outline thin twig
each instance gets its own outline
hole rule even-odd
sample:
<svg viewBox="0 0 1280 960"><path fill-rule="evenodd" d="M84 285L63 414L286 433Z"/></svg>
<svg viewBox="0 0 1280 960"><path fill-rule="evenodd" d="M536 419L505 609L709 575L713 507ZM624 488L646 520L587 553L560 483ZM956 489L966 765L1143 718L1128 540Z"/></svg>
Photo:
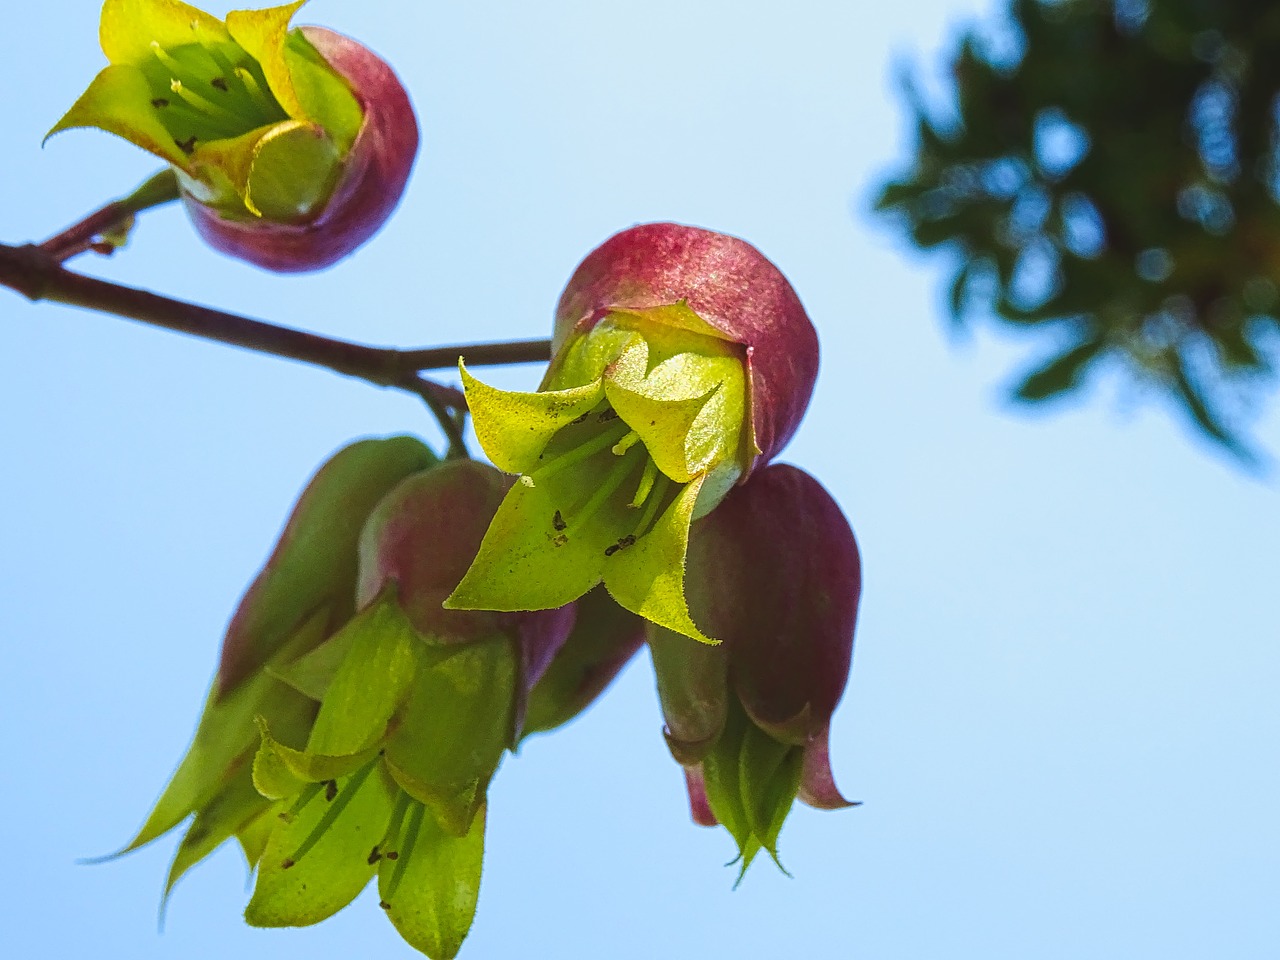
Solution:
<svg viewBox="0 0 1280 960"><path fill-rule="evenodd" d="M49 301L87 308L198 337L322 367L380 386L408 391L423 399L438 419L453 451L463 450L461 424L451 411L466 411L466 398L459 389L421 377L420 371L454 366L461 356L474 365L545 362L550 356L550 340L518 341L428 348L403 351L334 339L209 308L79 274L66 269L55 255L42 246L0 244L0 286L9 287L32 301Z"/></svg>
<svg viewBox="0 0 1280 960"><path fill-rule="evenodd" d="M110 254L121 241L113 239L103 240L122 229L127 232L135 215L144 210L176 200L179 195L178 182L172 168L166 168L143 183L130 195L107 204L66 229L40 244L40 248L58 262L64 262L74 256L89 250Z"/></svg>

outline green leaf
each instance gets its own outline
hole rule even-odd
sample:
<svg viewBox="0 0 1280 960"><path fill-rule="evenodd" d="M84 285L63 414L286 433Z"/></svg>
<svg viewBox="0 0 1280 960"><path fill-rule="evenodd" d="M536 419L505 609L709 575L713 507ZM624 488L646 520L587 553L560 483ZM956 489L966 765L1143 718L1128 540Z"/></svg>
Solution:
<svg viewBox="0 0 1280 960"><path fill-rule="evenodd" d="M1223 424L1212 409L1198 384L1194 382L1187 368L1185 358L1178 352L1172 365L1175 385L1186 408L1202 431L1243 462L1255 466L1259 461L1258 455L1251 450Z"/></svg>
<svg viewBox="0 0 1280 960"><path fill-rule="evenodd" d="M1106 345L1106 339L1086 340L1029 374L1015 390L1014 397L1025 402L1037 402L1076 387L1088 364L1094 360Z"/></svg>
<svg viewBox="0 0 1280 960"><path fill-rule="evenodd" d="M682 764L691 765L701 761L715 746L724 731L729 710L728 651L723 645L711 646L665 628L650 625L645 632L652 659L663 716L666 723L666 739L675 759Z"/></svg>
<svg viewBox="0 0 1280 960"><path fill-rule="evenodd" d="M394 791L376 760L337 784L336 792L317 791L289 820L280 820L271 834L260 861L254 891L245 912L245 921L253 926L270 927L308 925L328 918L353 900L373 876L376 861L372 852L385 835L391 814Z"/></svg>
<svg viewBox="0 0 1280 960"><path fill-rule="evenodd" d="M434 960L450 960L455 957L473 922L481 879L486 811L482 804L464 836L455 836L442 829L421 805L415 804L405 823L404 837L397 843L399 856L397 860L382 859L379 868L379 892L383 906L396 929L409 944Z"/></svg>

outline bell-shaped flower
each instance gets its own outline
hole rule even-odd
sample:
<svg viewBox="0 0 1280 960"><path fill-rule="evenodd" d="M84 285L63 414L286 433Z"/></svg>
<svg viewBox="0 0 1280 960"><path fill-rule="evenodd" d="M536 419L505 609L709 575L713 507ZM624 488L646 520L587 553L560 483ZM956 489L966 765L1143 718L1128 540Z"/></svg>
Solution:
<svg viewBox="0 0 1280 960"><path fill-rule="evenodd" d="M827 810L850 805L835 787L828 756L830 720L848 679L861 583L860 557L854 536L838 505L812 477L791 465L769 465L727 496L717 510L694 526L689 549L688 586L693 614L724 642L710 647L656 625L648 630L670 751L685 768L693 818L704 825L725 824L739 847L743 872L762 848L776 859L778 834L795 798Z"/></svg>
<svg viewBox="0 0 1280 960"><path fill-rule="evenodd" d="M256 719L264 718L279 737L305 737L316 715L318 702L280 680L279 670L320 645L353 617L359 535L371 510L398 482L438 462L429 449L415 438L402 436L358 441L337 452L314 475L299 498L270 557L245 594L226 632L220 663L191 747L141 830L124 851L135 849L163 835L194 813L172 864L166 891L192 866L230 837L239 836L252 862L261 851L260 825L270 805L253 787L250 767L260 739Z"/></svg>
<svg viewBox="0 0 1280 960"><path fill-rule="evenodd" d="M417 124L408 96L389 66L364 46L320 27L289 28L290 19L306 0L267 9L232 11L223 22L178 0L104 0L99 37L109 63L49 134L76 127L96 127L120 136L168 162L175 172L190 216L203 237L216 249L276 272L314 270L331 264L363 244L387 219L403 191L418 147Z"/></svg>
<svg viewBox="0 0 1280 960"><path fill-rule="evenodd" d="M601 582L622 608L688 637L714 642L688 614L683 569L691 522L710 513L728 492L781 449L798 426L812 391L818 364L817 336L792 287L770 261L743 240L691 227L663 223L635 227L616 235L587 257L570 280L557 309L552 361L538 393L516 393L491 388L461 371L479 442L495 465L520 477L500 507L473 564L445 605L457 609L526 610L553 608L571 602Z"/></svg>
<svg viewBox="0 0 1280 960"><path fill-rule="evenodd" d="M454 956L471 925L479 890L488 785L505 751L518 741L528 697L573 628L573 607L517 614L442 610L441 603L461 578L511 481L494 468L470 461L450 461L402 481L373 510L362 533L356 592L359 612L331 639L277 672L281 679L321 704L307 735L291 744L266 722L253 768L253 785L275 803L276 817L266 835L245 920L258 926L310 925L343 908L376 874L382 907L407 942L437 960Z"/></svg>

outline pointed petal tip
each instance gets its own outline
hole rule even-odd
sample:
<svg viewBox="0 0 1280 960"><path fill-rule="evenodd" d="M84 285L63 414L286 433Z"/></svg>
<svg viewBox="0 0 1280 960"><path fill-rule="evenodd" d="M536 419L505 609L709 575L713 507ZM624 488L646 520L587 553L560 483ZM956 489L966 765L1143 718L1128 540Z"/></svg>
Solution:
<svg viewBox="0 0 1280 960"><path fill-rule="evenodd" d="M861 805L844 797L835 783L830 763L829 746L829 725L823 728L804 749L800 788L797 795L800 800L812 808L826 810L843 809Z"/></svg>

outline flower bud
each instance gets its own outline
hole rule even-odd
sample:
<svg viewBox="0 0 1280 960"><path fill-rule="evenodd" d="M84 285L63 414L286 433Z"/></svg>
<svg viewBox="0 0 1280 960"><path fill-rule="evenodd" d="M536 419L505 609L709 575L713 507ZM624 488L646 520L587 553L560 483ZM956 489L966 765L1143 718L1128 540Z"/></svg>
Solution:
<svg viewBox="0 0 1280 960"><path fill-rule="evenodd" d="M124 850L132 850L151 842L194 813L195 818L182 840L170 872L168 888L191 866L235 834L254 847L248 832L270 805L253 789L249 767L259 739L255 718L265 718L279 737L303 743L317 710L316 701L280 679L280 670L327 639L353 615L358 536L370 510L398 481L437 462L430 450L414 438L403 436L358 441L337 452L319 469L300 496L267 563L250 586L229 625L223 645L221 662L191 747L141 830Z"/></svg>
<svg viewBox="0 0 1280 960"><path fill-rule="evenodd" d="M187 210L201 235L216 249L270 270L292 272L318 269L336 262L366 241L387 219L403 191L418 147L417 125L408 96L390 68L367 48L330 30L311 27L289 30L289 21L306 0L258 11L232 11L223 22L177 0L105 0L99 33L109 64L49 134L88 125L114 133L169 162L176 171Z"/></svg>
<svg viewBox="0 0 1280 960"><path fill-rule="evenodd" d="M589 256L570 281L558 310L552 361L538 393L513 393L489 387L461 371L480 444L497 467L520 476L490 526L474 563L445 605L461 609L520 610L549 608L573 601L601 581L618 604L639 616L696 640L715 642L689 616L683 585L689 526L788 441L808 403L817 369L817 339L796 295L780 272L753 247L735 238L674 224L652 224L622 232Z"/></svg>
<svg viewBox="0 0 1280 960"><path fill-rule="evenodd" d="M716 511L695 525L690 541L687 583L693 614L725 642L712 649L655 626L648 633L671 752L684 766L694 822L722 822L740 847L743 871L761 848L776 859L776 839L795 797L827 810L849 805L836 788L829 768L829 722L847 681L861 584L861 565L855 538L838 506L812 477L790 465L769 465L728 496Z"/></svg>
<svg viewBox="0 0 1280 960"><path fill-rule="evenodd" d="M407 942L434 958L452 957L469 929L478 893L483 848L487 788L506 749L517 741L527 697L573 629L574 608L517 613L443 611L439 605L465 570L510 481L492 467L464 460L447 462L404 479L372 510L361 534L356 592L360 610L332 639L284 669L281 677L313 695L321 704L302 750L289 747L266 725L253 767L254 786L286 815L270 831L258 861L257 880L245 919L259 927L317 923L346 905L376 873L383 909Z"/></svg>

